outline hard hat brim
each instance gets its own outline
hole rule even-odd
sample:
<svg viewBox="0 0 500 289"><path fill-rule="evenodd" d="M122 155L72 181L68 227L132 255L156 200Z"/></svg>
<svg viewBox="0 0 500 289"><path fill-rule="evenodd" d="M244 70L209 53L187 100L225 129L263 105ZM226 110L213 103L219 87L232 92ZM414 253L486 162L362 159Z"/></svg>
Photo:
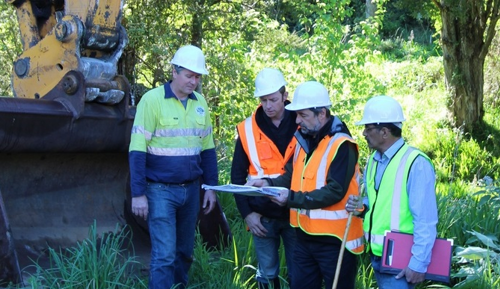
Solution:
<svg viewBox="0 0 500 289"><path fill-rule="evenodd" d="M299 107L298 105L294 105L294 103L291 103L287 105L286 104L285 109L291 111L296 111L306 109L308 108Z"/></svg>
<svg viewBox="0 0 500 289"><path fill-rule="evenodd" d="M355 122L355 126L356 125L358 126L367 124L371 123L363 120L359 120L361 121Z"/></svg>
<svg viewBox="0 0 500 289"><path fill-rule="evenodd" d="M323 108L330 109L332 105L330 104L320 105L314 106L310 106L304 107L299 104L294 105L294 103L293 102L285 106L285 109L292 111L297 111L301 110L319 108Z"/></svg>
<svg viewBox="0 0 500 289"><path fill-rule="evenodd" d="M276 90L274 87L266 90L260 91L257 92L256 90L254 93L254 97L259 98L263 96L269 95L274 93L280 90L282 87L287 85L287 82L284 82L280 84L278 88L278 85Z"/></svg>
<svg viewBox="0 0 500 289"><path fill-rule="evenodd" d="M208 70L204 69L193 69L189 67L183 66L174 62L175 61L171 61L170 64L178 66L191 71L195 73L203 75L207 75L209 74Z"/></svg>
<svg viewBox="0 0 500 289"><path fill-rule="evenodd" d="M363 120L356 122L355 121L355 125L360 126L360 125L373 124L390 123L394 124L395 125L400 128L402 128L402 122L406 120L404 119L397 121L392 121L376 122Z"/></svg>

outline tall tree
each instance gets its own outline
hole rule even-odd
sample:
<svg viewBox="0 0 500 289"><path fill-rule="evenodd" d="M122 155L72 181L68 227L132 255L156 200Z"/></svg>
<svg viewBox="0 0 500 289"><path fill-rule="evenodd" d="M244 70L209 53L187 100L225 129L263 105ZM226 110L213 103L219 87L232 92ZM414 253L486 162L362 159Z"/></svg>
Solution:
<svg viewBox="0 0 500 289"><path fill-rule="evenodd" d="M472 132L476 129L480 129L484 114L483 101L484 67L485 59L492 41L495 35L495 27L500 17L499 12L500 0L433 0L440 12L442 22L441 37L442 42L446 87L450 102L448 106L451 112L453 125L457 127L464 125L465 132Z"/></svg>
<svg viewBox="0 0 500 289"><path fill-rule="evenodd" d="M374 17L377 9L376 3L373 2L373 0L366 0L366 8L365 10L366 18Z"/></svg>

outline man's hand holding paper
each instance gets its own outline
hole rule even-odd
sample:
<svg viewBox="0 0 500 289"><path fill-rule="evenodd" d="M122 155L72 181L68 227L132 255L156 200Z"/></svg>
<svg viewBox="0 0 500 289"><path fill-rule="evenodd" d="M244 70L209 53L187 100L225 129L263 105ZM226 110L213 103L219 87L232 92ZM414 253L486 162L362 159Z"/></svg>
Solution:
<svg viewBox="0 0 500 289"><path fill-rule="evenodd" d="M276 197L271 197L271 199L272 201L280 206L286 206L288 198L289 192L289 190L282 190L278 193L280 193L280 195Z"/></svg>
<svg viewBox="0 0 500 289"><path fill-rule="evenodd" d="M269 183L264 179L252 179L254 180L250 180L244 185L247 186L262 187L269 186Z"/></svg>

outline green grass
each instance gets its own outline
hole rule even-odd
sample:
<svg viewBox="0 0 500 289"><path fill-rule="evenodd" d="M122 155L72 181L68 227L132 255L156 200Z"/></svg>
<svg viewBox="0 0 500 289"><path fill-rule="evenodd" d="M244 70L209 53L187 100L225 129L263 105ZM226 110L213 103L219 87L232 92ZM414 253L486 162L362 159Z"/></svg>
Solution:
<svg viewBox="0 0 500 289"><path fill-rule="evenodd" d="M136 274L142 265L136 261L134 256L129 254L127 247L131 239L130 231L126 228L121 228L117 225L116 230L100 236L97 235L97 230L95 222L90 228L88 238L78 243L75 247L64 249L60 249L48 248L49 252L50 264L49 268L43 267L35 262L36 273L29 278L27 283L33 288L58 288L73 289L85 288L92 289L105 288L109 289L116 288L147 288L146 282L137 276Z"/></svg>

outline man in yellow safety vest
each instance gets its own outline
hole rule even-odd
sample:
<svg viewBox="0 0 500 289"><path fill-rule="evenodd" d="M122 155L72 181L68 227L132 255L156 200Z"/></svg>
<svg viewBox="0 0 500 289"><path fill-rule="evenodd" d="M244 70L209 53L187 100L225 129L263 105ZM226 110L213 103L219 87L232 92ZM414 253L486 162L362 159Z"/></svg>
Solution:
<svg viewBox="0 0 500 289"><path fill-rule="evenodd" d="M435 172L429 157L417 149L406 144L402 137L402 130L404 118L401 105L392 97L382 95L373 97L366 103L362 120L355 124L364 126L363 134L370 148L374 150L367 163L364 175L367 195L363 201L353 195L349 200L345 210L364 215L364 222L363 226L375 275L378 285L381 289L404 288L414 288L416 284L424 281L426 271L431 259L431 253L437 233L436 226L438 219L435 190ZM412 256L406 268L401 271L397 275L385 274L380 271L384 237L384 233L389 230L412 234L414 242L411 250Z"/></svg>

